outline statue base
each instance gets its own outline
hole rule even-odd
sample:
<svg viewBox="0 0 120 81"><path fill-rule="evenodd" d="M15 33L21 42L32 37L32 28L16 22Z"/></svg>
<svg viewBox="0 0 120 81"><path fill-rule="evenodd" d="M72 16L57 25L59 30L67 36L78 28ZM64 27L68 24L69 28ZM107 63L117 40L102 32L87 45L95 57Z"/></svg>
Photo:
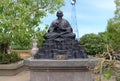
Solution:
<svg viewBox="0 0 120 81"><path fill-rule="evenodd" d="M93 58L89 59L91 58L83 59L75 59L61 60L57 60L41 59L34 59L30 58L30 59L25 60L25 62L24 62L26 66L28 66L30 69L30 81L91 81L95 80L92 78L94 78L92 73L93 72L89 70L88 67L93 68L94 68L97 63L97 59Z"/></svg>
<svg viewBox="0 0 120 81"><path fill-rule="evenodd" d="M70 59L83 58L87 58L87 54L84 52L83 48L82 48L77 40L68 38L55 38L57 39L45 40L42 45L42 46L35 55L34 58L37 59L57 59L54 57L58 56L59 58L59 55L64 55L65 56L66 55L65 59L68 59L66 58Z"/></svg>

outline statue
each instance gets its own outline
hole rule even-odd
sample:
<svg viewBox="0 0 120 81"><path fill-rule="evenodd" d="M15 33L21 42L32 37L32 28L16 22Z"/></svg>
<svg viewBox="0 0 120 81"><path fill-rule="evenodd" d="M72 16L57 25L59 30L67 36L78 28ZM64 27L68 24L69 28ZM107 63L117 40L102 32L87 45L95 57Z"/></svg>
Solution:
<svg viewBox="0 0 120 81"><path fill-rule="evenodd" d="M83 49L79 44L77 40L75 40L75 34L73 32L72 28L67 20L63 19L62 16L63 18L63 13L62 11L58 11L56 15L58 18L52 22L49 29L47 34L44 36L45 40L43 43L42 47L41 47L35 55L34 58L37 59L43 58L44 59L55 59L56 56L57 58L59 54L61 56L59 57L65 58L69 58L67 59L72 58L70 59L77 58L87 58L87 54L85 53ZM63 57L64 56L66 57Z"/></svg>
<svg viewBox="0 0 120 81"><path fill-rule="evenodd" d="M63 16L63 12L62 11L58 11L57 14L58 19L54 20L50 26L50 27L47 34L45 35L45 39L53 39L61 37L62 38L71 38L75 39L75 34L71 32L73 32L73 31L68 21L62 18Z"/></svg>

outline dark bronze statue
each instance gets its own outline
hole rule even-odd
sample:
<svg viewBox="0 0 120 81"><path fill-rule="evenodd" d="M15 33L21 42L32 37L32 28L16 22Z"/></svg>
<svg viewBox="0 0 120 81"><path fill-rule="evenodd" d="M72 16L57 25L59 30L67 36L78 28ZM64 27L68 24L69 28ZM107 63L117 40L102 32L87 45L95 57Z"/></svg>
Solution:
<svg viewBox="0 0 120 81"><path fill-rule="evenodd" d="M65 55L65 57L70 58L87 58L87 55L79 44L77 40L75 40L75 34L73 32L72 28L67 20L63 19L62 16L63 18L63 13L62 11L58 11L56 15L58 18L52 22L48 31L48 33L44 36L45 40L43 43L42 47L39 50L35 55L34 58L37 59L43 58L46 59L54 59L57 55L61 55L61 56Z"/></svg>
<svg viewBox="0 0 120 81"><path fill-rule="evenodd" d="M71 32L73 31L68 21L62 18L63 16L63 12L62 11L58 11L57 14L58 19L54 20L51 25L49 29L47 34L45 35L45 39L52 39L61 38L59 37L64 38L73 38L74 39L75 38L75 34Z"/></svg>

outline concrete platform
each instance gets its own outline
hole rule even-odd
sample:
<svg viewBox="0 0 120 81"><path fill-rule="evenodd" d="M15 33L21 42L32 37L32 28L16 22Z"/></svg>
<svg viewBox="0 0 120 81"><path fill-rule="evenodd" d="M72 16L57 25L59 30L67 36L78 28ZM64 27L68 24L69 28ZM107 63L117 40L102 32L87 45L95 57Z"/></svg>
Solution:
<svg viewBox="0 0 120 81"><path fill-rule="evenodd" d="M90 70L89 71L88 67L92 67L94 68L97 63L97 59L96 58L92 59L94 58L82 59L73 59L63 60L59 60L43 59L30 59L32 58L25 60L25 62L24 62L26 66L28 66L30 69L30 81L92 81L94 80L94 76Z"/></svg>

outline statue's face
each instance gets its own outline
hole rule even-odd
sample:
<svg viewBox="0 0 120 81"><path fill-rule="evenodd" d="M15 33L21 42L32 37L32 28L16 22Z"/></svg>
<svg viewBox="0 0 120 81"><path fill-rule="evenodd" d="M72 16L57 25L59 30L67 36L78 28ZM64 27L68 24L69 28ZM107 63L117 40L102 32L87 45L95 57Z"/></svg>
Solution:
<svg viewBox="0 0 120 81"><path fill-rule="evenodd" d="M57 17L63 17L63 12L62 11L58 11L57 13Z"/></svg>

